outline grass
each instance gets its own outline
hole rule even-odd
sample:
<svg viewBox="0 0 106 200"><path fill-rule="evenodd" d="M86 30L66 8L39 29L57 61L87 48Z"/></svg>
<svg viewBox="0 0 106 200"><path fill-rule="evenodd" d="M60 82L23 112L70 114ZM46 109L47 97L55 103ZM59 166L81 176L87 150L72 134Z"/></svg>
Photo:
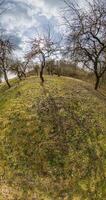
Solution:
<svg viewBox="0 0 106 200"><path fill-rule="evenodd" d="M19 83L16 80L12 81L13 86L11 89L7 89L7 85L1 84L0 89L0 200L71 200L101 200L105 199L105 177L106 171L105 171L106 133L106 96L102 93L94 91L91 85L80 80L63 77L52 77L46 76L46 80L43 88L40 84L39 78L32 76Z"/></svg>

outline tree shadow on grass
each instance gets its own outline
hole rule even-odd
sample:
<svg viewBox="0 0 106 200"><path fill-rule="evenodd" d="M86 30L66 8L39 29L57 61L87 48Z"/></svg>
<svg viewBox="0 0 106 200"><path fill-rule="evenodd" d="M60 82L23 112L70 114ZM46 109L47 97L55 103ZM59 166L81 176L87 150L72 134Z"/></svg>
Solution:
<svg viewBox="0 0 106 200"><path fill-rule="evenodd" d="M104 170L104 151L101 145L99 139L103 136L103 132L98 124L98 121L95 120L92 111L91 111L87 113L86 110L82 112L81 106L77 100L63 97L54 97L49 91L44 88L43 93L44 91L44 99L38 100L38 104L37 111L39 118L40 123L40 127L42 127L42 132L47 134L46 138L48 142L46 147L44 144L44 150L46 150L46 158L50 169L46 172L51 172L52 176L55 177L55 182L53 187L56 188L57 186L57 196L62 198L68 196L67 198L73 198L73 194L79 194L82 200L86 198L91 199L102 199L103 195L102 190L104 186L104 177L105 179ZM54 188L51 195L54 195L55 191ZM46 133L45 130L49 130L50 130Z"/></svg>
<svg viewBox="0 0 106 200"><path fill-rule="evenodd" d="M90 94L94 95L101 100L105 102L106 102L106 96L100 88L97 90L93 89L95 88L90 87L90 85L86 86L85 84L84 87Z"/></svg>
<svg viewBox="0 0 106 200"><path fill-rule="evenodd" d="M59 199L73 199L77 195L81 200L85 199L94 200L104 200L104 151L100 141L103 135L101 128L93 117L93 113L85 110L82 111L81 106L77 99L62 97L54 97L47 89L43 88L42 96L38 98L34 105L29 109L27 111L27 117L22 115L20 112L13 112L9 120L9 128L0 142L0 151L2 167L1 184L5 179L5 184L12 188L13 191L10 190L11 195L13 194L13 199L30 200L34 198L38 200L49 198L58 200ZM17 190L14 195L13 190Z"/></svg>

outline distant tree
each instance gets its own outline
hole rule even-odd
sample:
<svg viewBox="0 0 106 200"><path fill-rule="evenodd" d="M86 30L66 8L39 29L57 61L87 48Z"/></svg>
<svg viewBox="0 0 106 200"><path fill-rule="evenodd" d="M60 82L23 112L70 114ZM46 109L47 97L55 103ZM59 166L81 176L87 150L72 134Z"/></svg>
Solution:
<svg viewBox="0 0 106 200"><path fill-rule="evenodd" d="M56 74L59 78L61 75L61 65L60 60L57 60L56 63ZM64 67L65 67L65 66L64 65Z"/></svg>
<svg viewBox="0 0 106 200"><path fill-rule="evenodd" d="M22 71L21 65L22 63L18 60L14 61L13 61L10 67L10 71L17 75L17 76L19 79L20 80L21 80L23 76Z"/></svg>
<svg viewBox="0 0 106 200"><path fill-rule="evenodd" d="M10 63L9 61L11 56L14 49L14 46L9 39L5 39L1 37L0 40L0 71L3 73L4 77L5 80L9 88L11 87L10 83L9 82L7 72L8 72L10 67Z"/></svg>
<svg viewBox="0 0 106 200"><path fill-rule="evenodd" d="M29 72L30 66L30 59L27 58L27 60L26 58L24 62L21 62L21 66L22 74L26 79L26 74L28 70Z"/></svg>
<svg viewBox="0 0 106 200"><path fill-rule="evenodd" d="M46 64L46 68L49 75L53 75L55 73L56 63L55 65L55 60L53 59L51 59L47 61Z"/></svg>
<svg viewBox="0 0 106 200"><path fill-rule="evenodd" d="M26 71L28 67L29 61L30 60L28 60L24 62L21 61L17 59L16 60L12 60L12 62L10 66L10 69L9 70L15 74L16 74L20 81L21 80L24 78L26 78Z"/></svg>
<svg viewBox="0 0 106 200"><path fill-rule="evenodd" d="M38 64L34 64L33 68L36 75L38 76L39 74L39 65Z"/></svg>
<svg viewBox="0 0 106 200"><path fill-rule="evenodd" d="M34 74L38 76L39 74L39 70L40 66L37 62L33 62L33 60L29 60L29 62L27 66L27 74L30 75L30 74L34 75Z"/></svg>
<svg viewBox="0 0 106 200"><path fill-rule="evenodd" d="M68 30L67 39L66 52L71 58L71 59L75 60L80 63L81 63L95 74L96 81L95 84L95 90L97 90L101 79L106 70L106 61L105 57L106 53L106 3L103 1L96 0L88 3L88 7L84 9L81 9L79 5L71 3L71 1L65 0L64 1L66 5L64 16L66 26L67 24Z"/></svg>

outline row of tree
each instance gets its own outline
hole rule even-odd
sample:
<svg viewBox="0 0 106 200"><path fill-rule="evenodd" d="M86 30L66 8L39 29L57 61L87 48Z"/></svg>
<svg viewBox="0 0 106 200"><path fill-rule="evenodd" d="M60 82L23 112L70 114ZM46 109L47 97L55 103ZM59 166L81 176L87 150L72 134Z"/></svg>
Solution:
<svg viewBox="0 0 106 200"><path fill-rule="evenodd" d="M85 9L80 8L79 4L73 3L69 0L64 0L65 6L62 13L62 18L64 22L64 25L68 32L63 37L57 38L53 36L53 30L51 31L49 24L45 35L41 36L37 36L31 41L30 50L26 55L25 53L24 62L17 60L12 59L12 54L16 47L10 40L3 36L0 37L0 74L3 74L6 82L9 87L11 87L9 82L7 73L10 71L14 72L20 80L26 77L26 72L30 71L31 67L31 63L35 58L39 59L40 67L40 78L43 84L44 82L43 72L47 63L51 58L51 60L56 59L61 57L66 58L72 62L76 63L94 73L96 80L95 85L95 89L98 89L99 84L100 80L106 71L106 4L104 1L94 0L91 4L90 1ZM0 7L1 9L4 1L0 0ZM3 14L5 10L1 10L0 14ZM51 74L53 70L49 68ZM50 67L53 68L53 62Z"/></svg>

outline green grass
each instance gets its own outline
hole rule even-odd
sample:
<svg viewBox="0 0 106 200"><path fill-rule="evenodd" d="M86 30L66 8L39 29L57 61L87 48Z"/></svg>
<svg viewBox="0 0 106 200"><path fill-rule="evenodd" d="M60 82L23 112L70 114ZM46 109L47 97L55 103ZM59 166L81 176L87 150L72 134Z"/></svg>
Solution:
<svg viewBox="0 0 106 200"><path fill-rule="evenodd" d="M106 132L106 97L103 93L94 91L91 85L80 80L62 77L50 77L46 76L46 80L43 88L40 84L39 78L33 76L19 83L16 80L12 81L13 87L7 90L7 86L3 84L0 85L0 200L49 200L105 200L105 187L105 166L106 140L105 136Z"/></svg>

